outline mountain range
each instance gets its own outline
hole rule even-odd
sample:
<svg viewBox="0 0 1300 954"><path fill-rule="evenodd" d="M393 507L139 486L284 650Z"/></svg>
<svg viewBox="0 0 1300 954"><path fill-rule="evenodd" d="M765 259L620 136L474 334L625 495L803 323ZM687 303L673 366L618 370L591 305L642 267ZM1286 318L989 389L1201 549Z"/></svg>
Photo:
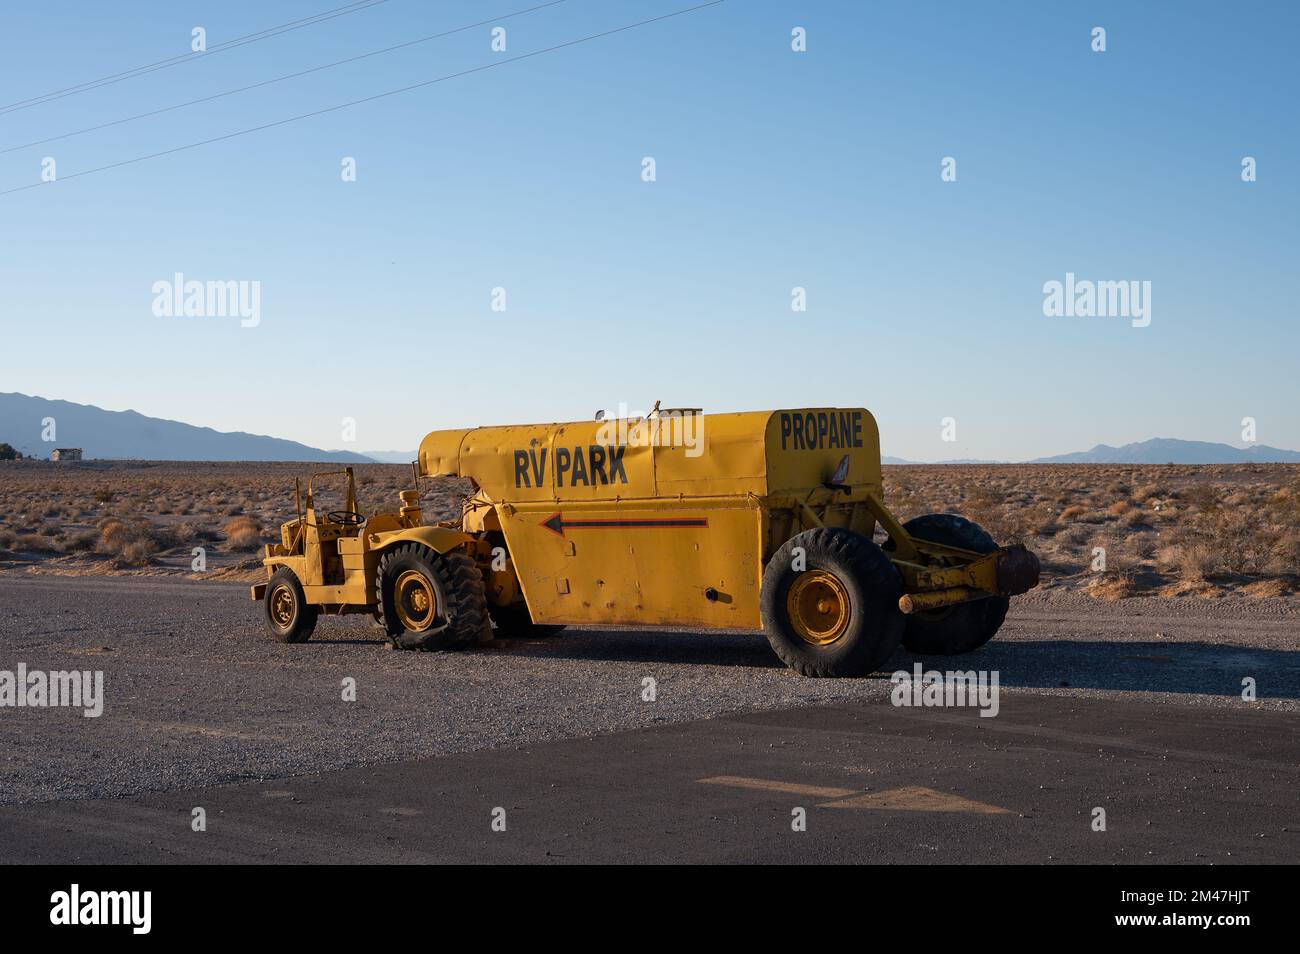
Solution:
<svg viewBox="0 0 1300 954"><path fill-rule="evenodd" d="M0 443L10 444L25 455L47 459L52 448L81 447L86 459L200 460L211 461L285 461L351 463L407 463L416 457L415 451L383 451L361 452L319 449L290 440L241 432L228 432L142 415L135 411L109 411L97 407L15 393L0 393ZM1169 438L1158 438L1116 447L1101 443L1089 450L1034 459L1030 463L1162 464L1300 463L1300 452L1259 445L1244 450L1227 444ZM42 440L45 419L54 419L56 440ZM993 464L999 461L961 459L938 462L944 464ZM881 463L902 465L920 463L886 455Z"/></svg>
<svg viewBox="0 0 1300 954"><path fill-rule="evenodd" d="M133 410L109 411L97 407L15 393L0 393L0 441L11 445L24 455L48 459L53 448L81 448L85 458L163 460L332 462L337 463L371 463L371 458L361 453L346 451L326 451L289 440L241 432L220 432L213 429L143 415ZM47 419L53 419L55 441L43 441Z"/></svg>
<svg viewBox="0 0 1300 954"><path fill-rule="evenodd" d="M1300 452L1256 444L1244 450L1227 444L1166 438L1157 438L1115 447L1101 443L1089 450L1035 459L1028 463L1185 464L1274 463L1289 463L1300 462Z"/></svg>
<svg viewBox="0 0 1300 954"><path fill-rule="evenodd" d="M1220 464L1243 463L1300 463L1300 452L1260 445L1242 449L1228 444L1167 438L1157 438L1131 443L1117 447L1100 443L1089 450L1032 459L1021 463L1039 464L1062 463L1120 464ZM988 464L1011 463L1006 461L955 459L933 462L937 464ZM881 463L897 465L917 465L923 463L884 455Z"/></svg>

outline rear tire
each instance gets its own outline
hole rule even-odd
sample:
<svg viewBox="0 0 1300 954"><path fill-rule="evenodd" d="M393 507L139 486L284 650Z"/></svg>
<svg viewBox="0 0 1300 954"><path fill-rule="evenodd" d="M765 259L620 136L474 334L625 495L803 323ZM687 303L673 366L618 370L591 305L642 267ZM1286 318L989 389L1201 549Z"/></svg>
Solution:
<svg viewBox="0 0 1300 954"><path fill-rule="evenodd" d="M531 639L552 637L565 629L564 625L534 623L525 602L517 602L505 607L489 604L488 611L495 628L495 635L499 638L510 638Z"/></svg>
<svg viewBox="0 0 1300 954"><path fill-rule="evenodd" d="M265 616L272 636L278 641L284 643L303 643L310 639L318 618L319 606L307 604L301 583L293 572L284 566L273 573L268 583L264 601Z"/></svg>
<svg viewBox="0 0 1300 954"><path fill-rule="evenodd" d="M955 655L974 651L988 642L1002 625L1009 607L1009 597L995 596L929 611L919 612L907 615L902 645L909 651L919 655ZM908 535L923 540L986 554L998 549L990 534L970 520L951 514L928 514L902 524ZM895 549L891 540L884 545L887 551Z"/></svg>
<svg viewBox="0 0 1300 954"><path fill-rule="evenodd" d="M387 551L381 559L376 578L377 618L395 647L410 650L449 650L463 648L484 634L488 619L482 576L473 559L461 548L440 554L421 544L407 542Z"/></svg>
<svg viewBox="0 0 1300 954"><path fill-rule="evenodd" d="M874 671L890 657L901 641L905 621L897 605L903 587L900 575L879 547L862 535L840 528L818 528L795 535L778 550L764 571L760 604L763 626L774 651L786 665L805 676L820 677L864 676ZM796 548L803 548L802 571L793 569Z"/></svg>

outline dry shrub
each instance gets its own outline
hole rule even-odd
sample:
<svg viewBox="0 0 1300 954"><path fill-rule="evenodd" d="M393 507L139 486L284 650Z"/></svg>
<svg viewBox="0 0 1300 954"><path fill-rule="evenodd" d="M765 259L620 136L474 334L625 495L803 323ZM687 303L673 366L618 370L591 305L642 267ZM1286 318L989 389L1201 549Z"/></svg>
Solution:
<svg viewBox="0 0 1300 954"><path fill-rule="evenodd" d="M1128 546L1130 550L1138 560L1145 561L1150 560L1156 552L1158 544L1154 534L1136 534L1128 537Z"/></svg>
<svg viewBox="0 0 1300 954"><path fill-rule="evenodd" d="M1205 512L1211 512L1219 509L1219 489L1206 483L1199 483L1188 489L1182 496L1189 505Z"/></svg>
<svg viewBox="0 0 1300 954"><path fill-rule="evenodd" d="M1115 602L1134 595L1138 588L1130 577L1119 575L1101 574L1087 584L1086 591L1091 596L1111 602Z"/></svg>
<svg viewBox="0 0 1300 954"><path fill-rule="evenodd" d="M147 521L137 519L128 521L113 517L99 521L99 538L96 549L99 553L113 557L118 565L144 565L152 554L175 545L171 533L163 528L155 527Z"/></svg>
<svg viewBox="0 0 1300 954"><path fill-rule="evenodd" d="M1268 567L1271 572L1283 575L1300 575L1300 530L1295 527L1288 527L1280 533L1279 537L1274 541L1270 554Z"/></svg>
<svg viewBox="0 0 1300 954"><path fill-rule="evenodd" d="M1136 529L1150 526L1149 521L1152 515L1145 511L1140 509L1135 508L1128 511L1121 517L1120 522L1125 527Z"/></svg>
<svg viewBox="0 0 1300 954"><path fill-rule="evenodd" d="M1166 572L1175 571L1183 582L1199 582L1207 579L1220 567L1219 554L1211 544L1201 541L1189 541L1161 548L1156 553L1157 567Z"/></svg>
<svg viewBox="0 0 1300 954"><path fill-rule="evenodd" d="M1256 598L1274 598L1288 596L1291 591L1291 586L1286 580L1273 578L1254 582L1243 587L1241 592L1248 596Z"/></svg>
<svg viewBox="0 0 1300 954"><path fill-rule="evenodd" d="M176 529L176 536L182 541L190 542L215 540L220 534L209 525L196 521L183 521Z"/></svg>
<svg viewBox="0 0 1300 954"><path fill-rule="evenodd" d="M1168 496L1168 490L1164 485L1157 483L1149 483L1136 489L1133 494L1133 498L1139 502L1146 503L1150 500L1164 498Z"/></svg>
<svg viewBox="0 0 1300 954"><path fill-rule="evenodd" d="M1094 537L1088 545L1086 555L1087 565L1091 570L1095 556L1094 550L1099 547L1105 550L1105 570L1100 572L1107 576L1132 576L1140 559L1133 549L1130 539L1111 533L1103 535Z"/></svg>
<svg viewBox="0 0 1300 954"><path fill-rule="evenodd" d="M123 521L113 518L103 520L99 523L100 539L98 548L100 552L109 555L115 555L121 552L122 548L129 542L131 535L129 529Z"/></svg>
<svg viewBox="0 0 1300 954"><path fill-rule="evenodd" d="M1262 572L1270 561L1270 550L1278 535L1278 528L1269 525L1262 513L1245 508L1236 508L1217 512L1213 525L1204 529L1204 538L1217 547L1222 568L1232 574L1253 575Z"/></svg>
<svg viewBox="0 0 1300 954"><path fill-rule="evenodd" d="M1051 537L1060 532L1062 528L1057 522L1054 516L1049 513L1045 515L1041 514L1030 514L1030 521L1036 534L1043 537Z"/></svg>
<svg viewBox="0 0 1300 954"><path fill-rule="evenodd" d="M68 535L60 541L60 547L65 553L86 552L95 550L100 540L100 535L92 531L82 531Z"/></svg>
<svg viewBox="0 0 1300 954"><path fill-rule="evenodd" d="M184 542L178 536L174 528L167 526L150 526L148 532L157 549L162 550L172 549Z"/></svg>
<svg viewBox="0 0 1300 954"><path fill-rule="evenodd" d="M1082 516L1088 512L1086 507L1077 504L1068 507L1063 510L1059 516L1061 521L1066 522L1075 520Z"/></svg>
<svg viewBox="0 0 1300 954"><path fill-rule="evenodd" d="M134 539L128 540L114 559L114 564L118 566L145 566L152 562L152 556L157 551L154 543L149 537L139 537Z"/></svg>
<svg viewBox="0 0 1300 954"><path fill-rule="evenodd" d="M1113 503L1107 508L1107 513L1113 516L1123 516L1131 507L1129 500L1121 500Z"/></svg>
<svg viewBox="0 0 1300 954"><path fill-rule="evenodd" d="M261 546L262 531L260 525L250 516L238 516L226 522L223 528L229 549L236 551L252 551Z"/></svg>
<svg viewBox="0 0 1300 954"><path fill-rule="evenodd" d="M18 536L14 542L14 550L21 551L56 552L58 548L53 538L40 534L26 533Z"/></svg>

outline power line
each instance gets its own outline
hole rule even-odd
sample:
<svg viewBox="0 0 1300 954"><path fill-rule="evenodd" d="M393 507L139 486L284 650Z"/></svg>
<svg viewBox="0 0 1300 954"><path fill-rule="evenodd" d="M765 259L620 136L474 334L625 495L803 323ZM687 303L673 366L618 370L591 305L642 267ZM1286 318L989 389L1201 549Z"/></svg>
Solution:
<svg viewBox="0 0 1300 954"><path fill-rule="evenodd" d="M726 0L709 0L704 3L561 43L534 51L369 96L226 134L94 168L48 181L41 181L0 191L0 197L72 179L86 176L228 140L382 99L559 50L575 46L651 24L663 21L721 4Z"/></svg>
<svg viewBox="0 0 1300 954"><path fill-rule="evenodd" d="M563 3L568 0L549 0L544 3L506 14L398 44L256 83L199 98L51 137L0 149L0 155L32 147L66 139L200 104L282 82L442 38L492 23L500 22Z"/></svg>
<svg viewBox="0 0 1300 954"><path fill-rule="evenodd" d="M288 22L218 44L204 51L194 51L155 62L6 105L0 106L0 115L33 107L167 68L279 35L383 4L390 0L355 0L352 3L301 19Z"/></svg>

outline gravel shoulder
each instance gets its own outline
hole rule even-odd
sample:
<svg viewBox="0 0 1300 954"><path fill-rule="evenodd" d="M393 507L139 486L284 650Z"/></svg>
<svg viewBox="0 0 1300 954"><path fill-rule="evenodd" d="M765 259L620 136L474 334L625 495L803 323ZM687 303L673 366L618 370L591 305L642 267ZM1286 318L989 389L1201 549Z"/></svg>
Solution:
<svg viewBox="0 0 1300 954"><path fill-rule="evenodd" d="M63 578L11 572L0 576L0 669L97 670L104 672L105 708L98 719L70 709L0 708L0 803L18 803L119 796L303 775L451 753L506 748L740 713L854 702L888 706L888 672L922 662L926 668L997 670L1004 692L1121 699L1230 709L1300 710L1300 599L1132 599L1110 604L1077 595L1041 593L1016 600L1001 634L983 650L962 658L919 660L900 651L876 679L810 681L780 666L761 635L663 631L572 630L550 640L499 642L458 654L417 654L388 651L368 622L358 617L322 621L312 642L292 647L273 642L264 633L260 612L242 585L136 578ZM1256 680L1258 701L1242 702L1242 679ZM356 702L342 700L345 679L356 680ZM646 678L655 680L656 701L642 700Z"/></svg>

